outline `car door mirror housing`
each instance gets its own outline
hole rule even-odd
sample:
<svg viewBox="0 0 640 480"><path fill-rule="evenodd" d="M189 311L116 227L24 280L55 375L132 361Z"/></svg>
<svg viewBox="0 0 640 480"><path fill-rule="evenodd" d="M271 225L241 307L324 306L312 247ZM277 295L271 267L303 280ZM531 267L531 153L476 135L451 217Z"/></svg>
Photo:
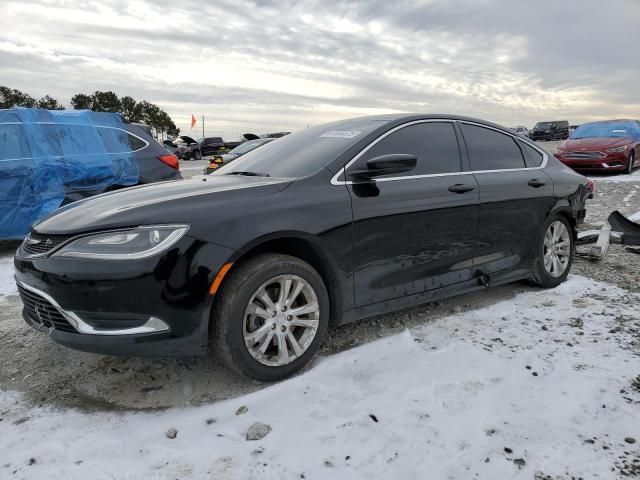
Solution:
<svg viewBox="0 0 640 480"><path fill-rule="evenodd" d="M366 169L360 169L349 172L349 177L360 180L369 180L384 175L402 173L414 169L417 163L417 156L409 154L388 154L372 158L366 162Z"/></svg>

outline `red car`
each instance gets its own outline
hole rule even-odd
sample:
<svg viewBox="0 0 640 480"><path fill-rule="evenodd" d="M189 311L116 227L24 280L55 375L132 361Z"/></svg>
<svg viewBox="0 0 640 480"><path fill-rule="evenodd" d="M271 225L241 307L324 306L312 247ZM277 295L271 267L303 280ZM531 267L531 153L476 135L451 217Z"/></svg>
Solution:
<svg viewBox="0 0 640 480"><path fill-rule="evenodd" d="M634 167L640 165L640 122L636 120L614 120L588 123L582 125L572 132L569 138L558 146L554 152L554 156L564 164L576 170L606 171L631 173Z"/></svg>

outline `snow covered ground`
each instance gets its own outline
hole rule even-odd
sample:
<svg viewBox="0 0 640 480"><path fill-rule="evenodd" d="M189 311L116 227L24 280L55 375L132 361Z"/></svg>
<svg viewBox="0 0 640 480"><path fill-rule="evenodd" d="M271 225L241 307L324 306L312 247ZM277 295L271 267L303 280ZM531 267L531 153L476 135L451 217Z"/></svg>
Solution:
<svg viewBox="0 0 640 480"><path fill-rule="evenodd" d="M107 412L93 413L28 406L17 393L0 392L0 413L3 433L0 437L0 478L130 479L268 479L451 478L524 479L617 478L624 461L640 460L640 394L631 384L640 371L639 346L628 343L633 336L623 334L640 326L640 297L610 285L573 275L568 282L551 291L535 290L485 308L460 313L342 353L317 359L312 368L302 375L245 396L205 406L152 412ZM244 434L254 421L269 424L273 430L260 441L247 441ZM171 426L178 430L176 439L166 438L165 433ZM236 415L239 406L248 406L248 413Z"/></svg>
<svg viewBox="0 0 640 480"><path fill-rule="evenodd" d="M618 174L618 173L610 175L595 175L588 177L595 182L610 182L615 183L636 182L640 182L640 168L636 168L631 174Z"/></svg>
<svg viewBox="0 0 640 480"><path fill-rule="evenodd" d="M16 286L14 280L13 255L8 255L6 256L0 256L0 303L2 303L4 296L17 293Z"/></svg>

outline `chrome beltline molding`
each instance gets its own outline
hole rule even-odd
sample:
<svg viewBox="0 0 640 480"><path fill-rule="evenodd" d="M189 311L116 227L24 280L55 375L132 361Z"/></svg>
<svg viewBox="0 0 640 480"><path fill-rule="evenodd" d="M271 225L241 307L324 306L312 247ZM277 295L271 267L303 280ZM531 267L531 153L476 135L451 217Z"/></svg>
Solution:
<svg viewBox="0 0 640 480"><path fill-rule="evenodd" d="M401 129L412 125L424 123L461 123L473 125L493 130L523 142L530 146L540 153L543 157L542 165L536 167L529 167L513 169L480 170L476 171L462 171L456 172L405 176L376 179L375 182L379 182L403 180L460 175L470 175L488 173L539 170L543 169L547 166L548 160L548 156L547 152L540 148L532 142L525 138L517 134L513 134L494 127L470 121L450 119L424 119L410 122L400 125L386 132L374 140L357 154L341 169L331 178L331 185L351 185L355 182L348 180L338 180L341 175L345 174L346 170L372 147L387 136Z"/></svg>

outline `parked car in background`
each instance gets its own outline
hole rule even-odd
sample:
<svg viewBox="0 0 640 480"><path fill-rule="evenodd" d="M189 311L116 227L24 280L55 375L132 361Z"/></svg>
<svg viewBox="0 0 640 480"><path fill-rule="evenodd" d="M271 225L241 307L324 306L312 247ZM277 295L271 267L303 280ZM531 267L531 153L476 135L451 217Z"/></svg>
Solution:
<svg viewBox="0 0 640 480"><path fill-rule="evenodd" d="M62 205L101 193L131 186L181 178L178 159L152 137L143 125L130 123L119 114L82 111L53 111L20 108L0 111L0 239L23 238L28 232L31 224Z"/></svg>
<svg viewBox="0 0 640 480"><path fill-rule="evenodd" d="M568 138L569 134L569 121L549 121L547 122L538 122L529 132L529 138L533 140L545 140L549 141L556 140L562 140Z"/></svg>
<svg viewBox="0 0 640 480"><path fill-rule="evenodd" d="M224 154L237 147L247 141L259 139L260 137L251 133L245 133L242 140L236 141L225 141L220 137L207 137L198 139L202 155L203 156L219 155Z"/></svg>
<svg viewBox="0 0 640 480"><path fill-rule="evenodd" d="M584 220L586 199L592 195L592 182L566 167L529 140L505 128L480 120L458 116L401 114L357 118L309 128L253 150L202 179L147 186L88 200L60 211L36 224L15 255L16 278L27 323L53 340L80 350L123 355L195 355L212 349L229 368L260 381L278 381L300 370L316 353L330 324L339 325L458 294L529 278L542 287L554 287L566 280L572 266L576 225Z"/></svg>
<svg viewBox="0 0 640 480"><path fill-rule="evenodd" d="M570 135L569 139L561 143L554 151L554 156L564 164L577 170L590 170L611 171L631 173L633 169L640 161L640 122L636 120L614 120L588 123L580 126Z"/></svg>
<svg viewBox="0 0 640 480"><path fill-rule="evenodd" d="M229 148L225 143L222 137L206 137L204 138L199 138L198 142L200 150L202 156L208 156L215 155L226 152ZM235 145L231 147L232 149Z"/></svg>
<svg viewBox="0 0 640 480"><path fill-rule="evenodd" d="M527 127L523 126L515 126L517 127L513 127L512 130L519 134L526 136L527 136L529 131Z"/></svg>
<svg viewBox="0 0 640 480"><path fill-rule="evenodd" d="M183 135L174 139L173 142L176 146L184 148L183 155L182 159L187 160L200 160L202 157L200 146L197 140L185 135Z"/></svg>
<svg viewBox="0 0 640 480"><path fill-rule="evenodd" d="M165 139L162 143L168 150L179 158L184 160L191 155L189 155L190 149L186 145L182 144L178 144L174 143L174 141L169 139Z"/></svg>
<svg viewBox="0 0 640 480"><path fill-rule="evenodd" d="M234 160L251 151L268 143L272 142L276 138L260 138L255 140L250 140L242 143L238 146L226 153L214 156L214 158L210 161L210 165L205 170L205 174L211 173L222 166L227 164Z"/></svg>

